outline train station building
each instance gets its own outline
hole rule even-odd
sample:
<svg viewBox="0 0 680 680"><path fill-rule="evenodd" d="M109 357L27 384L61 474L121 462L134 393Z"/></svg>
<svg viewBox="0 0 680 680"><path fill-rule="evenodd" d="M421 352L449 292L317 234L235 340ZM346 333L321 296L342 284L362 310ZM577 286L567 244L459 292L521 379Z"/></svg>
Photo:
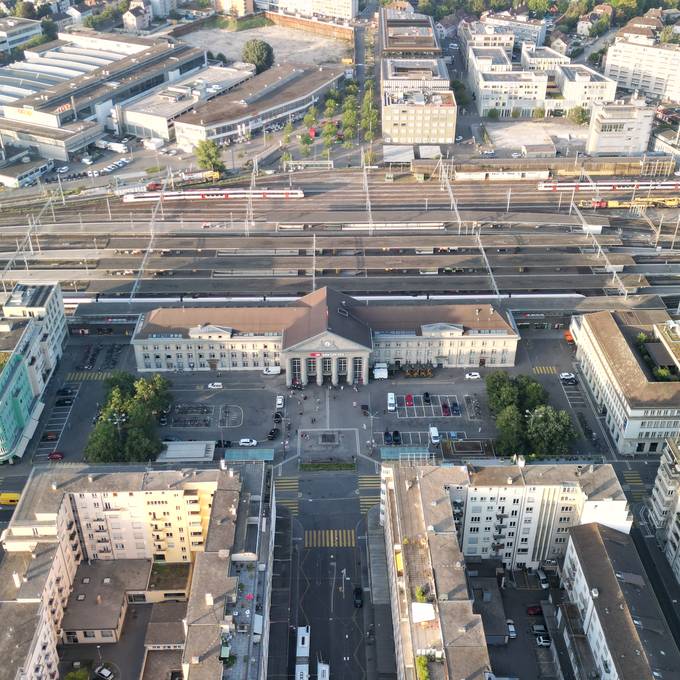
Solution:
<svg viewBox="0 0 680 680"><path fill-rule="evenodd" d="M367 384L369 377L369 367L377 361L391 366L426 365L437 367L513 366L519 334L513 324L491 305L455 305L424 301L413 304L387 303L368 304L328 288L322 288L301 298L287 306L196 308L159 308L141 316L135 329L132 342L139 371L202 371L259 370L279 366L285 371L287 384Z"/></svg>

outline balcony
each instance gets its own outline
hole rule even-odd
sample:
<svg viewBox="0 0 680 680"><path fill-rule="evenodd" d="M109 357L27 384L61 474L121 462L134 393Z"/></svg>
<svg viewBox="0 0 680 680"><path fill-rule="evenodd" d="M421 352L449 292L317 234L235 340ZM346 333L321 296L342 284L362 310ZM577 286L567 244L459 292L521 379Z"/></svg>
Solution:
<svg viewBox="0 0 680 680"><path fill-rule="evenodd" d="M505 513L497 513L496 515L496 519L500 521L508 517L509 516Z"/></svg>
<svg viewBox="0 0 680 680"><path fill-rule="evenodd" d="M494 525L494 530L499 533L504 531L507 527L507 525L503 524L498 524Z"/></svg>
<svg viewBox="0 0 680 680"><path fill-rule="evenodd" d="M74 541L76 539L77 533L75 530L71 532L68 537L70 541Z"/></svg>
<svg viewBox="0 0 680 680"><path fill-rule="evenodd" d="M69 520L66 525L67 531L71 531L69 530L73 529L74 525L75 524L73 520Z"/></svg>

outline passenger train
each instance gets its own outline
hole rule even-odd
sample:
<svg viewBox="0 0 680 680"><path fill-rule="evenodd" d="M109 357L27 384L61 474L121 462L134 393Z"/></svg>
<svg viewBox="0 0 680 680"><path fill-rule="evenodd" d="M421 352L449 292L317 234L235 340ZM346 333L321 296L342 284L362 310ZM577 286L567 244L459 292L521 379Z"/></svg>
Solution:
<svg viewBox="0 0 680 680"><path fill-rule="evenodd" d="M538 191L568 192L575 191L585 192L608 191L621 191L644 190L650 189L655 190L680 190L680 178L676 180L651 180L647 181L631 180L614 180L599 182L589 182L585 181L567 182L550 181L538 182Z"/></svg>
<svg viewBox="0 0 680 680"><path fill-rule="evenodd" d="M270 189L264 188L256 189L228 188L216 189L199 189L180 191L168 191L164 192L152 191L147 191L125 194L122 198L123 202L130 203L144 202L171 201L216 200L251 199L265 200L274 199L295 199L304 198L304 191L300 189Z"/></svg>

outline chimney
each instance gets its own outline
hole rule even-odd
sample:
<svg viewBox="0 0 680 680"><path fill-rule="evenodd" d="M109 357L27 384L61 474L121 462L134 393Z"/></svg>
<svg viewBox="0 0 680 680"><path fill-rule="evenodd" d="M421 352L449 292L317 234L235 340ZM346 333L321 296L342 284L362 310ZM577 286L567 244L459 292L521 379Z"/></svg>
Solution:
<svg viewBox="0 0 680 680"><path fill-rule="evenodd" d="M513 483L513 478L509 476L507 478L507 485L512 485Z"/></svg>
<svg viewBox="0 0 680 680"><path fill-rule="evenodd" d="M206 606L213 606L214 602L213 596L212 593L206 592L205 594L205 598Z"/></svg>
<svg viewBox="0 0 680 680"><path fill-rule="evenodd" d="M97 594L96 599L96 604L100 604L102 603L102 599L101 594Z"/></svg>
<svg viewBox="0 0 680 680"><path fill-rule="evenodd" d="M15 570L12 575L13 581L16 588L18 589L21 587L22 581L20 575Z"/></svg>
<svg viewBox="0 0 680 680"><path fill-rule="evenodd" d="M56 482L53 481L51 484L51 489L54 491L56 491L58 487Z"/></svg>
<svg viewBox="0 0 680 680"><path fill-rule="evenodd" d="M87 477L89 483L93 483L94 479L94 475L90 473Z"/></svg>
<svg viewBox="0 0 680 680"><path fill-rule="evenodd" d="M198 665L200 662L200 656L196 655L191 657L191 664L194 665Z"/></svg>

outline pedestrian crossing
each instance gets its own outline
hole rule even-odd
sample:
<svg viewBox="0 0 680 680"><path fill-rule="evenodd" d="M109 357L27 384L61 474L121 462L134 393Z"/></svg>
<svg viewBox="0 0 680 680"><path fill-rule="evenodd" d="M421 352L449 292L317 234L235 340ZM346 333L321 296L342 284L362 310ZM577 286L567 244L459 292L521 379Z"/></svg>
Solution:
<svg viewBox="0 0 680 680"><path fill-rule="evenodd" d="M380 475L360 475L358 482L359 489L371 489L375 488L379 489L381 484Z"/></svg>
<svg viewBox="0 0 680 680"><path fill-rule="evenodd" d="M299 500L296 498L277 498L276 504L285 508L290 511L291 515L296 516L299 514Z"/></svg>
<svg viewBox="0 0 680 680"><path fill-rule="evenodd" d="M67 381L81 382L86 381L103 381L113 376L113 371L77 371L75 372L69 372L66 377Z"/></svg>
<svg viewBox="0 0 680 680"><path fill-rule="evenodd" d="M293 493L297 494L299 490L299 477L282 477L275 479L276 492L285 493Z"/></svg>
<svg viewBox="0 0 680 680"><path fill-rule="evenodd" d="M354 548L356 545L356 534L354 529L322 529L318 530L305 530L304 535L304 548Z"/></svg>
<svg viewBox="0 0 680 680"><path fill-rule="evenodd" d="M557 370L556 366L552 365L546 366L534 366L532 371L536 374L547 375L553 375L557 374Z"/></svg>
<svg viewBox="0 0 680 680"><path fill-rule="evenodd" d="M645 486L638 472L634 470L623 471L624 480L630 491L629 493L630 499L636 502L641 502L645 500L647 496Z"/></svg>
<svg viewBox="0 0 680 680"><path fill-rule="evenodd" d="M380 503L380 498L379 494L374 496L360 496L360 510L362 514L366 513L369 510L375 505Z"/></svg>

